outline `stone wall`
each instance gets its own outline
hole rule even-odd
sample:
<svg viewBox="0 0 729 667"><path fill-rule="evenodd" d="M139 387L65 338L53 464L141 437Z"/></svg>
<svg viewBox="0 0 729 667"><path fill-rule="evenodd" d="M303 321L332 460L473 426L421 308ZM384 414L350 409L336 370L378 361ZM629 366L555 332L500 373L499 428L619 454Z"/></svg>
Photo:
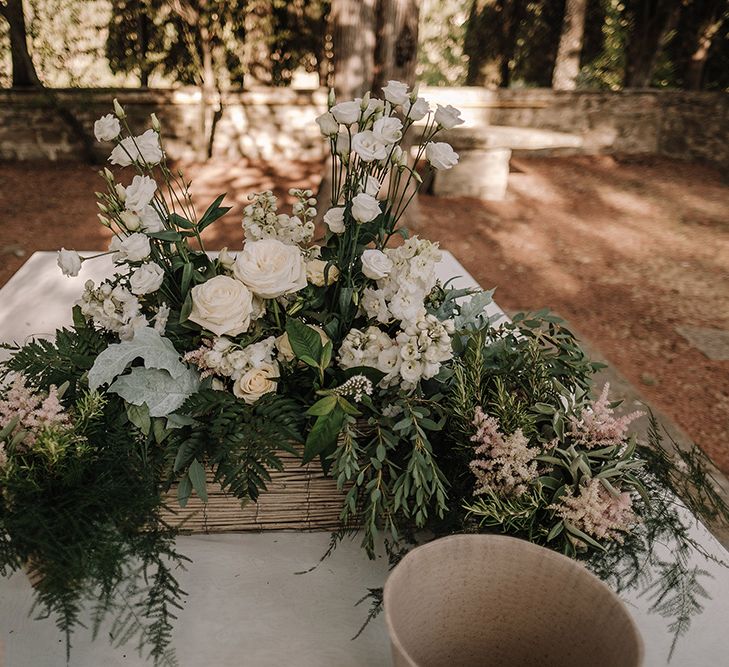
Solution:
<svg viewBox="0 0 729 667"><path fill-rule="evenodd" d="M705 160L729 169L729 93L641 90L616 92L598 91L554 91L550 89L488 90L473 88L422 88L422 94L433 103L452 104L462 109L468 125L489 124L542 128L579 134L583 141L582 153L660 154L678 158ZM313 118L325 108L325 91L303 91L288 89L264 89L227 95L215 135L213 155L231 157L318 159L325 150ZM77 112L84 125L91 127L93 120L110 109L112 97L117 96L128 111L133 128L143 128L148 114L155 110L165 126L169 153L176 158L193 157L200 115L200 97L196 89L136 91L135 90L58 90L59 97ZM79 156L71 134L50 110L40 95L31 91L0 90L0 159L72 159Z"/></svg>

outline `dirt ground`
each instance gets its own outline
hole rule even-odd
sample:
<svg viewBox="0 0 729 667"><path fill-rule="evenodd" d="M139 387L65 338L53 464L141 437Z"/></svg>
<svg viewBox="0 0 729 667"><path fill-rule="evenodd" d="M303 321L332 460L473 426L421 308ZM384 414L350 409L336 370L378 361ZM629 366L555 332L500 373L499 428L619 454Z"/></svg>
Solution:
<svg viewBox="0 0 729 667"><path fill-rule="evenodd" d="M648 400L670 417L704 448L724 471L729 474L729 361L711 361L676 332L682 324L729 330L729 188L717 170L695 164L660 159L618 160L608 157L515 159L506 202L421 197L419 234L436 240L453 252L484 287L497 287L496 300L507 310L551 308L565 318L639 389ZM16 164L0 163L0 286L35 252L59 248L97 249L106 247L108 234L97 222L93 192L102 186L94 168L76 164ZM240 163L217 163L185 167L200 209L220 192L226 192L234 210L205 233L209 248L239 247L241 210L249 192L270 188L280 194L292 187L316 187L319 165L291 162L275 167Z"/></svg>

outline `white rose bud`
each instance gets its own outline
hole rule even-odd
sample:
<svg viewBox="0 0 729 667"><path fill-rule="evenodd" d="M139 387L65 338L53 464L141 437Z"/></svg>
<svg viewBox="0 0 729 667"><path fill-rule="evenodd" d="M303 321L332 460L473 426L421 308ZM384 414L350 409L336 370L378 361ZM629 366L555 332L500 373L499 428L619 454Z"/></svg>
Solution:
<svg viewBox="0 0 729 667"><path fill-rule="evenodd" d="M157 184L151 177L144 175L145 176L135 175L131 183L125 190L125 207L129 210L139 213L150 203L157 189Z"/></svg>
<svg viewBox="0 0 729 667"><path fill-rule="evenodd" d="M355 220L361 223L369 222L375 219L381 212L379 204L376 198L366 193L361 193L352 198L352 214Z"/></svg>
<svg viewBox="0 0 729 667"><path fill-rule="evenodd" d="M152 113L150 117L151 117L151 121L152 129L159 134L161 130L161 124L155 113Z"/></svg>
<svg viewBox="0 0 729 667"><path fill-rule="evenodd" d="M308 282L319 287L332 284L338 280L340 273L338 268L332 264L320 259L312 259L306 263L306 273Z"/></svg>
<svg viewBox="0 0 729 667"><path fill-rule="evenodd" d="M157 263L145 263L134 271L130 278L130 291L134 294L139 296L151 293L157 291L160 287L164 278L164 271Z"/></svg>
<svg viewBox="0 0 729 667"><path fill-rule="evenodd" d="M323 217L324 222L332 233L341 234L345 232L344 215L344 207L333 207Z"/></svg>
<svg viewBox="0 0 729 667"><path fill-rule="evenodd" d="M386 100L395 105L401 105L408 101L408 86L404 83L398 81L390 80L386 86L382 88Z"/></svg>
<svg viewBox="0 0 729 667"><path fill-rule="evenodd" d="M98 142L111 141L119 135L121 131L121 125L118 119L113 114L106 114L94 122L94 134Z"/></svg>
<svg viewBox="0 0 729 667"><path fill-rule="evenodd" d="M426 158L435 169L449 169L458 163L459 156L448 143L442 142L429 142L426 147Z"/></svg>
<svg viewBox="0 0 729 667"><path fill-rule="evenodd" d="M114 176L112 172L107 168L105 167L101 173L102 175L107 181L112 182L114 181Z"/></svg>
<svg viewBox="0 0 729 667"><path fill-rule="evenodd" d="M139 216L135 213L128 210L126 210L121 212L119 217L125 228L129 231L135 231L139 229L141 225L141 221Z"/></svg>
<svg viewBox="0 0 729 667"><path fill-rule="evenodd" d="M434 116L435 122L444 129L449 130L465 122L460 116L461 111L450 105L445 106L437 105L437 109Z"/></svg>
<svg viewBox="0 0 729 667"><path fill-rule="evenodd" d="M316 122L319 126L322 135L327 137L335 135L339 132L339 124L330 112L325 112L316 118Z"/></svg>
<svg viewBox="0 0 729 667"><path fill-rule="evenodd" d="M385 144L394 144L398 142L402 139L402 123L398 118L392 117L384 117L375 121L373 127L372 132L377 140Z"/></svg>
<svg viewBox="0 0 729 667"><path fill-rule="evenodd" d="M277 387L278 370L273 364L265 362L258 367L249 370L236 380L233 386L233 393L244 401L249 404L253 404L262 396L267 393L275 392Z"/></svg>
<svg viewBox="0 0 729 667"><path fill-rule="evenodd" d="M120 183L116 183L114 187L117 197L120 202L124 203L126 199L126 189Z"/></svg>
<svg viewBox="0 0 729 667"><path fill-rule="evenodd" d="M354 135L352 139L352 150L357 153L364 162L371 162L375 160L381 160L387 157L387 148L385 144L381 142L371 130L365 130Z"/></svg>
<svg viewBox="0 0 729 667"><path fill-rule="evenodd" d="M218 336L235 336L248 330L250 323L253 304L253 296L251 292L243 283L230 277L220 275L212 278L203 283L192 288L191 295L193 304L189 319Z"/></svg>
<svg viewBox="0 0 729 667"><path fill-rule="evenodd" d="M333 106L330 111L336 121L345 125L350 125L357 122L359 119L361 111L359 102L355 100L355 101L342 102Z"/></svg>
<svg viewBox="0 0 729 667"><path fill-rule="evenodd" d="M429 103L424 98L418 97L414 102L406 101L403 105L403 110L405 113L406 117L414 121L418 121L425 117L430 111Z"/></svg>
<svg viewBox="0 0 729 667"><path fill-rule="evenodd" d="M379 250L375 249L367 249L363 251L361 259L362 263L362 271L365 276L373 280L379 280L387 277L392 270L393 266L393 262L386 254Z"/></svg>
<svg viewBox="0 0 729 667"><path fill-rule="evenodd" d="M274 238L265 238L258 241L247 242L243 250L237 256L233 269L234 276L247 286L256 295L265 299L271 299L303 289L307 284L305 263L300 249L296 246L286 244Z"/></svg>
<svg viewBox="0 0 729 667"><path fill-rule="evenodd" d="M57 263L63 274L70 277L74 277L78 275L82 265L83 259L76 251L68 250L61 248L57 255Z"/></svg>

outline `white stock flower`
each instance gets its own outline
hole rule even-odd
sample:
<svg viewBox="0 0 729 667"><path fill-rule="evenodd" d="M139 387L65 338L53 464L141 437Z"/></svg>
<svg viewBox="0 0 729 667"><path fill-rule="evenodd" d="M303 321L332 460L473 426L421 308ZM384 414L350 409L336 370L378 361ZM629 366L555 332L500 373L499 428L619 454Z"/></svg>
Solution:
<svg viewBox="0 0 729 667"><path fill-rule="evenodd" d="M449 169L458 163L459 156L447 142L429 142L426 147L426 157L430 164L436 169Z"/></svg>
<svg viewBox="0 0 729 667"><path fill-rule="evenodd" d="M271 299L303 289L307 283L305 262L300 249L296 246L286 244L274 238L265 238L259 241L247 242L243 250L237 256L233 269L234 276L251 289L253 293L262 298Z"/></svg>
<svg viewBox="0 0 729 667"><path fill-rule="evenodd" d="M117 146L112 150L109 160L112 164L123 166L128 166L137 161L145 162L149 165L154 165L160 162L163 156L159 141L159 136L153 129L149 129L141 135L134 137L127 137L121 140Z"/></svg>
<svg viewBox="0 0 729 667"><path fill-rule="evenodd" d="M387 147L383 142L378 139L372 130L365 130L354 135L352 139L352 150L359 155L364 162L371 162L375 160L381 160L387 157Z"/></svg>
<svg viewBox="0 0 729 667"><path fill-rule="evenodd" d="M121 126L118 119L112 114L106 114L94 122L94 135L98 142L111 141L117 137L121 131Z"/></svg>
<svg viewBox="0 0 729 667"><path fill-rule="evenodd" d="M156 209L150 204L148 204L138 213L141 221L141 229L145 232L152 233L162 231L164 230L164 226L163 221Z"/></svg>
<svg viewBox="0 0 729 667"><path fill-rule="evenodd" d="M393 263L391 259L385 255L382 251L375 249L365 249L361 257L363 274L367 277L374 280L379 280L388 276L393 267Z"/></svg>
<svg viewBox="0 0 729 667"><path fill-rule="evenodd" d="M420 120L426 116L429 113L430 109L429 103L422 97L418 97L413 103L409 98L403 105L403 110L406 117L414 121Z"/></svg>
<svg viewBox="0 0 729 667"><path fill-rule="evenodd" d="M250 325L253 294L243 283L231 277L220 275L212 278L203 283L192 288L191 292L192 302L192 308L189 319L218 336L228 335L234 336L247 331Z"/></svg>
<svg viewBox="0 0 729 667"><path fill-rule="evenodd" d="M344 216L344 207L335 207L330 209L324 216L323 220L332 233L339 234L343 233L345 231Z"/></svg>
<svg viewBox="0 0 729 667"><path fill-rule="evenodd" d="M150 203L157 189L157 184L151 177L144 175L135 175L132 180L131 184L125 188L125 207L129 210L139 214Z"/></svg>
<svg viewBox="0 0 729 667"><path fill-rule="evenodd" d="M331 136L336 135L339 131L339 124L332 114L329 112L325 112L316 118L316 122L319 126L321 132L323 136Z"/></svg>
<svg viewBox="0 0 729 667"><path fill-rule="evenodd" d="M70 277L74 277L77 276L81 268L83 259L81 257L76 251L61 248L57 255L57 263L63 274Z"/></svg>
<svg viewBox="0 0 729 667"><path fill-rule="evenodd" d="M434 116L435 122L446 130L452 129L458 125L463 124L464 120L460 117L461 111L450 105L444 107L441 105L437 105L437 109Z"/></svg>
<svg viewBox="0 0 729 667"><path fill-rule="evenodd" d="M112 239L109 248L114 254L112 258L114 262L119 263L127 261L132 262L142 261L149 256L151 249L149 239L142 233L134 233L122 239L116 237Z"/></svg>
<svg viewBox="0 0 729 667"><path fill-rule="evenodd" d="M393 80L390 80L382 89L386 100L395 105L403 105L408 99L408 87L405 83Z"/></svg>
<svg viewBox="0 0 729 667"><path fill-rule="evenodd" d="M157 291L163 282L164 276L164 270L156 263L151 262L143 264L133 272L130 278L130 291L134 294L139 296L151 293Z"/></svg>
<svg viewBox="0 0 729 667"><path fill-rule="evenodd" d="M345 125L350 125L357 122L359 119L361 111L360 104L357 100L345 102L337 104L329 110L336 121Z"/></svg>
<svg viewBox="0 0 729 667"><path fill-rule="evenodd" d="M374 220L381 212L379 204L376 198L366 193L361 193L352 198L352 215L357 222L364 223Z"/></svg>
<svg viewBox="0 0 729 667"><path fill-rule="evenodd" d="M372 131L376 139L381 142L388 145L398 143L402 138L402 123L398 118L392 117L383 117L374 122Z"/></svg>
<svg viewBox="0 0 729 667"><path fill-rule="evenodd" d="M248 370L236 380L233 386L233 393L244 401L249 404L253 404L265 394L275 392L277 388L277 380L279 372L275 364L271 363L264 363L259 366Z"/></svg>
<svg viewBox="0 0 729 667"><path fill-rule="evenodd" d="M319 287L332 284L338 280L340 273L338 268L324 260L318 259L311 259L306 264L306 273L308 282Z"/></svg>

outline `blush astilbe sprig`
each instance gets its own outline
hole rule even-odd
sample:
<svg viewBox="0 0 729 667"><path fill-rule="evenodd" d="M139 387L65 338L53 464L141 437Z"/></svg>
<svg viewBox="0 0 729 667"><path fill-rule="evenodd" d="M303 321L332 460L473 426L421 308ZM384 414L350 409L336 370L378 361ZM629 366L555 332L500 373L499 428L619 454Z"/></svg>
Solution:
<svg viewBox="0 0 729 667"><path fill-rule="evenodd" d="M584 408L579 415L570 417L567 432L572 439L575 445L588 449L617 446L623 444L627 437L629 427L632 422L645 414L641 411L635 411L624 416L616 417L608 399L610 385L606 382L598 399Z"/></svg>

